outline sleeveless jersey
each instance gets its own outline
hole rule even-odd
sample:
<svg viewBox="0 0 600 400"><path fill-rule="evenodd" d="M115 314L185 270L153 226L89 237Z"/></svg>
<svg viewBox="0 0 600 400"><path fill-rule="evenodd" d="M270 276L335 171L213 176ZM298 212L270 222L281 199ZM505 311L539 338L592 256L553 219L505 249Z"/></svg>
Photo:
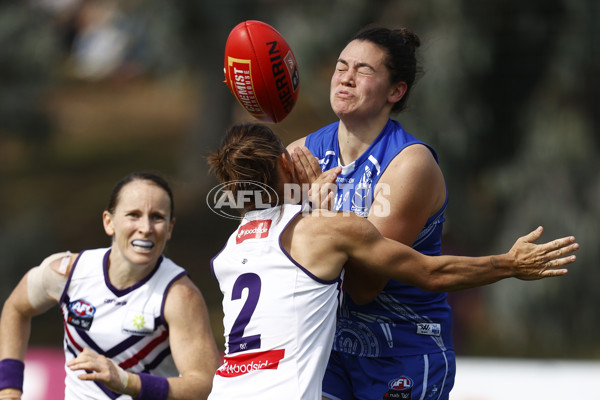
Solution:
<svg viewBox="0 0 600 400"><path fill-rule="evenodd" d="M108 279L108 260L110 248L81 251L73 266L60 302L60 306L64 321L64 346L66 362L72 360L86 347L111 359L123 369L136 373L143 372L167 377L179 375L172 358L169 343L168 327L163 315L163 310L166 292L174 281L187 273L167 258L161 256L154 270L143 280L128 288L120 290L114 287ZM82 371L73 371L65 367L66 373L65 399L73 400L90 399L131 399L131 397L113 392L100 382L78 380L77 375Z"/></svg>
<svg viewBox="0 0 600 400"><path fill-rule="evenodd" d="M223 399L298 399L308 400L321 399L321 387L335 332L335 316L338 308L341 288L341 277L331 281L319 279L292 259L280 244L280 236L289 223L301 212L301 206L288 204L263 210L247 212L238 229L231 235L222 251L212 259L212 269L223 295L224 326L226 355L223 365L217 371L213 381L213 388L208 400Z"/></svg>
<svg viewBox="0 0 600 400"><path fill-rule="evenodd" d="M338 319L333 349L341 352L368 357L412 355L452 350L451 332L452 328L451 310L446 301L446 294L427 292L391 279L375 300L362 306L353 303L349 296L345 295ZM382 212L374 207L371 211L375 186L392 160L405 148L414 144L422 144L429 148L437 161L437 155L432 148L403 130L399 122L390 119L382 131L370 146L358 159L342 168L342 172L337 179L338 191L335 201L336 210L351 211L366 218L370 212ZM323 172L339 165L338 121L307 136L305 146L318 158ZM412 247L424 254L438 256L441 252L441 239L445 208L448 200L447 196L442 208L428 220Z"/></svg>

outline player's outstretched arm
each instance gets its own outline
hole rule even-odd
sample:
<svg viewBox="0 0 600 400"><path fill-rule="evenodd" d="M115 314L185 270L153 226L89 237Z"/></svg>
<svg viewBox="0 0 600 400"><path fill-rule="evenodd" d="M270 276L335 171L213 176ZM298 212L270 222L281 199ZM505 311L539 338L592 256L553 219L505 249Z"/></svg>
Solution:
<svg viewBox="0 0 600 400"><path fill-rule="evenodd" d="M579 248L579 244L575 242L575 238L571 236L558 239L542 244L533 243L541 237L543 229L540 227L517 240L509 252L499 255L476 257L444 256L430 257L428 261L433 261L435 265L429 265L428 269L431 273L432 286L431 290L438 291L455 291L490 284L502 279L513 277L525 280L533 280L564 275L569 271L564 266L576 261L576 256L571 254Z"/></svg>
<svg viewBox="0 0 600 400"><path fill-rule="evenodd" d="M383 238L371 223L349 216L335 219L339 222L335 224L330 223L329 227L337 227L339 234L334 236L339 241L343 238L343 245L351 260L391 278L430 291L455 291L489 284L505 278L514 277L525 280L531 280L565 275L568 271L563 267L575 261L576 257L572 253L580 247L573 236L566 237L541 244L534 244L541 236L543 231L541 227L518 239L510 250L506 254L478 257L448 256L426 256L398 242Z"/></svg>

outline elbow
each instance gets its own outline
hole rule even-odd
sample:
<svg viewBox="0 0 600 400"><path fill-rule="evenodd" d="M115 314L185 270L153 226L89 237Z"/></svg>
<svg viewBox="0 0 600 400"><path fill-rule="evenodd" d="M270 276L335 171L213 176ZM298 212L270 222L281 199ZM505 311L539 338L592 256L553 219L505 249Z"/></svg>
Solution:
<svg viewBox="0 0 600 400"><path fill-rule="evenodd" d="M426 278L416 286L425 291L432 292L436 292L440 293L450 291L452 290L451 286L448 281L438 274L428 274Z"/></svg>
<svg viewBox="0 0 600 400"><path fill-rule="evenodd" d="M439 293L451 291L453 290L447 285L441 282L435 282L430 285L428 289L424 289L431 292L437 292Z"/></svg>

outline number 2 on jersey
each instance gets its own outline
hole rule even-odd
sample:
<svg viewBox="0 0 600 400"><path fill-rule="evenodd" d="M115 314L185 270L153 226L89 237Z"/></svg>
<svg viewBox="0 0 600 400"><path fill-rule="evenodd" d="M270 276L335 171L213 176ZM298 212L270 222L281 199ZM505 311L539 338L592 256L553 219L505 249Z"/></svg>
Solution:
<svg viewBox="0 0 600 400"><path fill-rule="evenodd" d="M243 337L244 331L249 322L256 307L259 299L261 288L261 281L259 276L254 273L246 273L239 276L233 287L231 300L239 300L244 289L248 289L248 294L245 302L229 333L229 354L231 354L242 351L256 349L260 348L261 343L260 334Z"/></svg>

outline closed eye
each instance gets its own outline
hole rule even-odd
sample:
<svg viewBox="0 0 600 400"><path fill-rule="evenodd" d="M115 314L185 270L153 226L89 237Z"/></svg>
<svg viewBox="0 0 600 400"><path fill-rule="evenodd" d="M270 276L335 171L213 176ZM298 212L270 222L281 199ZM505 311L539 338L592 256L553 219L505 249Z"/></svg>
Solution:
<svg viewBox="0 0 600 400"><path fill-rule="evenodd" d="M348 64L344 61L339 59L336 65L336 71L343 72L347 71L349 69Z"/></svg>
<svg viewBox="0 0 600 400"><path fill-rule="evenodd" d="M366 75L371 75L375 73L376 72L374 68L368 64L361 64L357 65L357 70L359 74Z"/></svg>

